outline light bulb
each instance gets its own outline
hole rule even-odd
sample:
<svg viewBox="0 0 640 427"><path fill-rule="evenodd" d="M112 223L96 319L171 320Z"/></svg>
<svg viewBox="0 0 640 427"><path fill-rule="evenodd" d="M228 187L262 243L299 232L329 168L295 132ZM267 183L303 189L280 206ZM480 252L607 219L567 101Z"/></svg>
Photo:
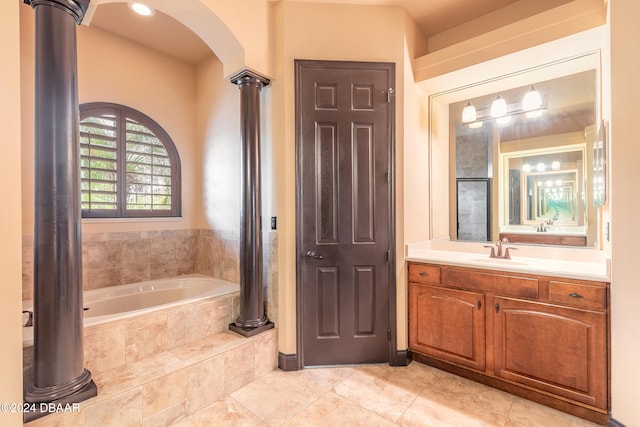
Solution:
<svg viewBox="0 0 640 427"><path fill-rule="evenodd" d="M505 100L498 95L496 99L493 102L491 106L491 116L495 118L501 117L507 114L507 105Z"/></svg>
<svg viewBox="0 0 640 427"><path fill-rule="evenodd" d="M531 88L525 95L522 102L522 110L528 111L540 108L542 105L542 99L540 93L531 86Z"/></svg>
<svg viewBox="0 0 640 427"><path fill-rule="evenodd" d="M147 6L141 3L130 3L129 5L132 10L138 14L144 16L151 16L154 14L154 10Z"/></svg>
<svg viewBox="0 0 640 427"><path fill-rule="evenodd" d="M467 105L464 108L462 114L462 119L463 123L468 123L475 122L477 115L475 107L468 101Z"/></svg>
<svg viewBox="0 0 640 427"><path fill-rule="evenodd" d="M541 162L539 163L538 163L536 167L537 171L542 172L546 170L545 164Z"/></svg>
<svg viewBox="0 0 640 427"><path fill-rule="evenodd" d="M469 128L475 129L480 128L483 126L483 122L479 121L474 122L468 124Z"/></svg>
<svg viewBox="0 0 640 427"><path fill-rule="evenodd" d="M559 170L561 166L560 162L558 161L553 161L551 165L552 170Z"/></svg>

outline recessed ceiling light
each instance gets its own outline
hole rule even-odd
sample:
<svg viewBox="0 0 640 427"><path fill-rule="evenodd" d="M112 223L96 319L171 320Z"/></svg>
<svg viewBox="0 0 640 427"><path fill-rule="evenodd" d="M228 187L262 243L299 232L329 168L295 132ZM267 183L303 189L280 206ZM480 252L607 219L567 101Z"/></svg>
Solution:
<svg viewBox="0 0 640 427"><path fill-rule="evenodd" d="M143 16L151 16L154 14L154 10L147 6L141 3L129 3L129 7L136 13Z"/></svg>

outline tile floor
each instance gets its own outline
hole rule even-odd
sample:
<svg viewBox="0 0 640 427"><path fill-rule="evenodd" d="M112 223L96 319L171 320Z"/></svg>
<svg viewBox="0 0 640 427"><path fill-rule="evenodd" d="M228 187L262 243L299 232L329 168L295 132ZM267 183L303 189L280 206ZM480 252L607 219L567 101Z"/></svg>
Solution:
<svg viewBox="0 0 640 427"><path fill-rule="evenodd" d="M385 365L307 369L293 372L273 371L238 390L227 397L172 425L179 427L198 426L366 426L441 426L562 427L584 427L596 425L586 421L413 361L408 367L396 368Z"/></svg>

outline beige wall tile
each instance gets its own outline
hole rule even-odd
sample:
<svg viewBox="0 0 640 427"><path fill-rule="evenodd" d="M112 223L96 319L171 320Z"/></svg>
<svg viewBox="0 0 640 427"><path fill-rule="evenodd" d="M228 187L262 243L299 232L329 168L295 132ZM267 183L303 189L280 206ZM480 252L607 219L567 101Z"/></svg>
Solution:
<svg viewBox="0 0 640 427"><path fill-rule="evenodd" d="M277 334L275 329L262 334L254 341L255 355L255 377L258 378L271 372L277 368L277 360L278 356L277 345Z"/></svg>
<svg viewBox="0 0 640 427"><path fill-rule="evenodd" d="M124 393L116 395L106 400L87 407L85 411L86 423L87 426L139 426L142 422L142 391L140 386Z"/></svg>
<svg viewBox="0 0 640 427"><path fill-rule="evenodd" d="M106 269L90 270L88 269L86 273L87 277L87 281L84 285L84 288L88 290L120 285L122 273L121 269L114 269L108 268Z"/></svg>
<svg viewBox="0 0 640 427"><path fill-rule="evenodd" d="M208 359L194 365L188 369L188 412L192 414L222 398L225 392L224 371L224 357L220 355Z"/></svg>
<svg viewBox="0 0 640 427"><path fill-rule="evenodd" d="M94 374L113 369L125 364L125 329L123 324L112 328L107 328L85 333L84 336L84 352L85 366Z"/></svg>
<svg viewBox="0 0 640 427"><path fill-rule="evenodd" d="M125 241L122 247L122 257L123 261L122 268L121 283L133 283L150 279L150 244L149 240L139 240L137 241Z"/></svg>
<svg viewBox="0 0 640 427"><path fill-rule="evenodd" d="M235 239L224 239L223 270L221 278L233 282L238 283L239 281L240 270L239 259L239 241Z"/></svg>
<svg viewBox="0 0 640 427"><path fill-rule="evenodd" d="M172 237L161 237L149 239L150 245L150 250L151 258L152 262L164 263L173 262L175 261L176 245L176 238Z"/></svg>
<svg viewBox="0 0 640 427"><path fill-rule="evenodd" d="M159 316L146 320L146 325L135 328L127 328L125 335L126 351L126 363L134 362L151 355L168 350L167 316Z"/></svg>
<svg viewBox="0 0 640 427"><path fill-rule="evenodd" d="M83 235L83 289L87 290L166 277L195 273L199 273L229 280L235 282L239 282L239 243L237 233L223 230L189 229L185 230L153 230L137 232L87 233ZM23 299L33 299L33 236L23 236ZM268 305L277 300L277 294L273 291L271 270L274 264L274 238L270 232L264 243L265 261L264 269L265 295ZM272 307L270 311L275 312L276 308Z"/></svg>
<svg viewBox="0 0 640 427"><path fill-rule="evenodd" d="M178 236L175 243L176 251L176 259L177 275L188 274L195 272L197 254L198 252L198 238L194 235L189 235L187 236Z"/></svg>
<svg viewBox="0 0 640 427"><path fill-rule="evenodd" d="M224 365L224 371L225 379L235 377L255 368L255 355L254 346L252 341L224 353L225 362Z"/></svg>
<svg viewBox="0 0 640 427"><path fill-rule="evenodd" d="M164 262L159 262L151 258L150 268L149 271L150 275L150 279L159 279L163 278L174 277L178 275L177 261L175 259L170 261Z"/></svg>
<svg viewBox="0 0 640 427"><path fill-rule="evenodd" d="M142 390L142 409L143 417L147 417L184 400L187 395L187 387L188 381L187 370L183 370L164 376L143 385Z"/></svg>
<svg viewBox="0 0 640 427"><path fill-rule="evenodd" d="M199 320L196 315L192 313L190 309L186 308L168 314L168 345L169 349L183 345L196 340L202 338L202 332L203 328Z"/></svg>
<svg viewBox="0 0 640 427"><path fill-rule="evenodd" d="M86 249L87 257L87 267L91 270L96 270L108 268L113 269L120 269L122 265L122 250L123 242L118 240L111 241L94 241L86 243L83 245Z"/></svg>

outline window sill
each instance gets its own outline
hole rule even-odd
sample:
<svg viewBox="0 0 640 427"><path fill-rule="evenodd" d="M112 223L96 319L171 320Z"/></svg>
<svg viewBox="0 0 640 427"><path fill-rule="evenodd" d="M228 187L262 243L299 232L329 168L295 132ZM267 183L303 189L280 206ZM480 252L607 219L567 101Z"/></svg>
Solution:
<svg viewBox="0 0 640 427"><path fill-rule="evenodd" d="M183 220L183 217L142 217L138 218L82 218L82 223L130 223L153 222L179 222Z"/></svg>

